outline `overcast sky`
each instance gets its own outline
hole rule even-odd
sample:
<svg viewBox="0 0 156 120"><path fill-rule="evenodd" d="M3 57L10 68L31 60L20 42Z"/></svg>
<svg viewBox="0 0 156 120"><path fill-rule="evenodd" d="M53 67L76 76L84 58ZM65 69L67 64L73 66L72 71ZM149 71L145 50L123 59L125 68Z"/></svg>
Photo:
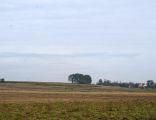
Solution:
<svg viewBox="0 0 156 120"><path fill-rule="evenodd" d="M91 74L94 83L100 78L106 78L115 81L123 81L144 82L149 79L156 80L156 1L154 0L0 0L0 76L4 77L8 80L39 81L44 81L67 82L67 78L70 73L78 73Z"/></svg>

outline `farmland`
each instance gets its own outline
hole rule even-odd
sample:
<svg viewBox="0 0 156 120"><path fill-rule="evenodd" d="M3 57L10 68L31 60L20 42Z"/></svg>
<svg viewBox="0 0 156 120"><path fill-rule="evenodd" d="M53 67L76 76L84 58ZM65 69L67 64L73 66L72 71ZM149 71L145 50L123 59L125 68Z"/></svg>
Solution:
<svg viewBox="0 0 156 120"><path fill-rule="evenodd" d="M152 120L156 120L156 91L148 89L147 90L141 89L132 89L116 87L108 87L93 85L79 85L73 84L75 85L64 83L51 83L19 82L10 82L6 83L0 83L0 120L60 120Z"/></svg>

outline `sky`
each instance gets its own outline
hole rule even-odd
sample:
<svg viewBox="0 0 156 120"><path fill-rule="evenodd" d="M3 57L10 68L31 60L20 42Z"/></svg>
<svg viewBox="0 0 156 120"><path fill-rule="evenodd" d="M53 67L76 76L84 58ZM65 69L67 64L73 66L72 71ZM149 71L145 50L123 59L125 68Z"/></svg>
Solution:
<svg viewBox="0 0 156 120"><path fill-rule="evenodd" d="M156 80L156 22L156 0L0 0L0 73L0 77L4 77L6 80L27 81L66 82L69 74L76 73L91 74L94 84L101 78L109 79L113 81L121 81L144 82L149 79Z"/></svg>

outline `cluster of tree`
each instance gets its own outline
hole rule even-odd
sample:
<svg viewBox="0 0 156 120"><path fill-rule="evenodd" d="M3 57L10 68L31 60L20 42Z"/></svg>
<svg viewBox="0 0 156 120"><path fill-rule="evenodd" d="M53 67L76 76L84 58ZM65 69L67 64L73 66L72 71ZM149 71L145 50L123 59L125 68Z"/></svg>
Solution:
<svg viewBox="0 0 156 120"><path fill-rule="evenodd" d="M155 84L153 80L148 80L146 84L144 83L140 83L126 82L112 82L111 80L103 79L105 80L100 79L97 83L97 85L110 86L116 86L130 88L156 88L156 82Z"/></svg>
<svg viewBox="0 0 156 120"><path fill-rule="evenodd" d="M114 86L127 87L133 86L134 87L138 87L138 84L137 83L133 83L119 82L112 82L111 80L103 79L105 80L100 79L97 83L97 85L110 86Z"/></svg>
<svg viewBox="0 0 156 120"><path fill-rule="evenodd" d="M68 80L69 81L73 83L82 84L91 84L92 83L92 79L90 75L85 75L77 73L75 74L73 74L69 75Z"/></svg>
<svg viewBox="0 0 156 120"><path fill-rule="evenodd" d="M147 88L156 88L156 83L152 80L148 80L146 84L147 86Z"/></svg>
<svg viewBox="0 0 156 120"><path fill-rule="evenodd" d="M3 77L1 80L0 78L0 83L4 83L5 81L5 79Z"/></svg>

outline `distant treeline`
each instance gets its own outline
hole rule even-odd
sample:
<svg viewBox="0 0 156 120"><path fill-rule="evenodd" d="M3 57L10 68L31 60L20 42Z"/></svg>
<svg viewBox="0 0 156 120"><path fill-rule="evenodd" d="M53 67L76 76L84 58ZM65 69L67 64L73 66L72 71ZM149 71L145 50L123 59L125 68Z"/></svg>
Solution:
<svg viewBox="0 0 156 120"><path fill-rule="evenodd" d="M147 80L147 82L146 83L142 83L126 82L112 82L111 80L103 79L99 79L99 81L95 84L99 85L108 86L116 86L128 88L151 88L156 89L156 83L152 80ZM74 73L76 74L72 74L68 76L68 81L73 82L71 83L82 84L91 84L92 82L92 77L90 75L86 75L78 73ZM6 79L2 78L0 79L0 83L4 83L6 81L4 80Z"/></svg>
<svg viewBox="0 0 156 120"><path fill-rule="evenodd" d="M147 80L147 82L145 83L141 83L127 82L112 82L111 80L103 79L105 80L99 79L99 82L98 80L97 85L110 86L116 86L128 88L155 88L156 90L156 83L152 80Z"/></svg>
<svg viewBox="0 0 156 120"><path fill-rule="evenodd" d="M154 88L156 89L156 83L152 80L147 80L147 81L146 83L142 83L126 82L112 82L111 80L103 79L104 80L100 79L99 80L97 83L97 85L110 86L115 86L129 88L151 88L155 89ZM90 75L85 75L78 73L74 73L76 74L72 74L68 76L68 81L73 82L71 83L82 84L90 84L92 83L92 79Z"/></svg>
<svg viewBox="0 0 156 120"><path fill-rule="evenodd" d="M147 81L146 83L142 83L126 82L112 82L111 80L103 79L99 79L99 82L98 80L97 85L110 86L115 86L129 88L151 88L156 89L156 83L152 80L147 80ZM85 75L78 73L74 73L76 74L72 74L68 76L68 81L73 82L71 83L82 84L90 84L92 83L92 79L90 75Z"/></svg>

